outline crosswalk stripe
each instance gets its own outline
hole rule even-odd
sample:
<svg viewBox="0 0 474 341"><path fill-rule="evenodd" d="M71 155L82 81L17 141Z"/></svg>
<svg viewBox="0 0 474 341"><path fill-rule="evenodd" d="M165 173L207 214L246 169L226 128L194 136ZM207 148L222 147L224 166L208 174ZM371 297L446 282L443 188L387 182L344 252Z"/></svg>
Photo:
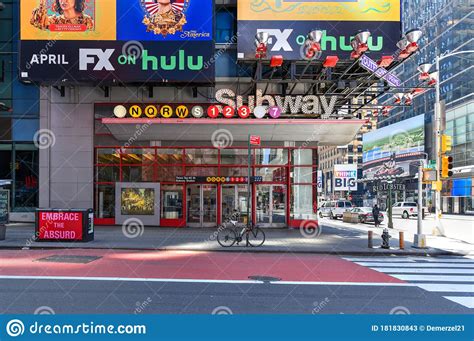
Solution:
<svg viewBox="0 0 474 341"><path fill-rule="evenodd" d="M433 281L442 282L474 282L474 276L464 275L456 275L452 276L440 275L423 275L401 274L393 274L391 276L401 280L408 281L422 281L429 282Z"/></svg>
<svg viewBox="0 0 474 341"><path fill-rule="evenodd" d="M445 284L435 283L437 284L417 284L417 286L425 290L432 292L445 292L470 293L474 293L474 285L470 284L459 284L455 283Z"/></svg>
<svg viewBox="0 0 474 341"><path fill-rule="evenodd" d="M411 263L418 262L422 264L425 263L465 263L474 264L474 259L462 258L440 258L418 257L411 257L407 258L395 259L393 257L365 258L354 258L348 257L343 259L354 262L377 262L400 263Z"/></svg>
<svg viewBox="0 0 474 341"><path fill-rule="evenodd" d="M437 268L395 268L371 267L373 270L389 274L404 273L416 273L439 274L459 274L474 275L474 269L459 269Z"/></svg>
<svg viewBox="0 0 474 341"><path fill-rule="evenodd" d="M449 300L462 305L468 308L473 309L474 309L474 297L469 297L451 296L442 296L445 298Z"/></svg>
<svg viewBox="0 0 474 341"><path fill-rule="evenodd" d="M410 259L393 259L389 257L384 257L380 258L369 258L371 259L363 258L344 258L345 260L355 262L365 262L369 260L375 262L385 262L387 261L401 263L413 262L416 260Z"/></svg>
<svg viewBox="0 0 474 341"><path fill-rule="evenodd" d="M451 268L459 268L474 269L474 264L454 264L448 263L450 264L444 263L407 263L402 265L405 268L444 268L442 267ZM379 266L384 267L401 267L400 263L390 262L385 263L363 262L357 262L357 264L368 267L377 267Z"/></svg>

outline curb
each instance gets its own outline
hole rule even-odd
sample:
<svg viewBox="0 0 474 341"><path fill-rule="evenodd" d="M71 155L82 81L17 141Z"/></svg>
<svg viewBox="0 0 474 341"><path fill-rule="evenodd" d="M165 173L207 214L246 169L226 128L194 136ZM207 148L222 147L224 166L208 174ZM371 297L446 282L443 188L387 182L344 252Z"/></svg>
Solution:
<svg viewBox="0 0 474 341"><path fill-rule="evenodd" d="M206 249L178 248L167 247L153 248L138 248L116 247L111 248L103 247L75 247L51 246L38 246L0 246L0 250L76 250L110 250L133 251L182 251L205 252L221 252L234 253L238 252L255 253L282 254L286 253L291 254L308 254L325 255L348 256L375 256L379 257L392 256L410 256L427 257L450 256L467 256L465 254L437 249L429 249L424 252L415 252L407 250L401 251L397 249L389 250L382 252L372 251L339 251L317 250L313 251L301 250L288 250L286 249L272 250L253 248L236 247L232 248Z"/></svg>

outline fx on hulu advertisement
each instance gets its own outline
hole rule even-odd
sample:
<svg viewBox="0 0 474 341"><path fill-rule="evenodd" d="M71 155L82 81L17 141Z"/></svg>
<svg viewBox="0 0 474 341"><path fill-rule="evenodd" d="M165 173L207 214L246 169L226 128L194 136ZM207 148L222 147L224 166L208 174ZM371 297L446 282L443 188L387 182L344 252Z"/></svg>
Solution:
<svg viewBox="0 0 474 341"><path fill-rule="evenodd" d="M21 15L20 76L22 80L46 83L112 82L183 82L212 83L214 79L214 63L208 63L214 52L213 26L214 16L214 0L62 0L21 0Z"/></svg>
<svg viewBox="0 0 474 341"><path fill-rule="evenodd" d="M238 0L238 25L239 39L238 46L239 58L255 59L255 33L263 31L268 32L270 37L268 44L270 53L282 55L286 60L300 60L304 58L303 47L307 34L314 29L321 29L324 33L321 42L323 55L336 55L344 59L348 59L352 50L350 42L352 38L359 30L368 29L372 34L368 42L371 55L375 58L383 54L391 54L397 50L396 45L401 35L401 9L400 0L394 0L378 1L374 0L330 1L321 1L267 0L263 1L243 0Z"/></svg>
<svg viewBox="0 0 474 341"><path fill-rule="evenodd" d="M391 176L404 177L413 176L418 172L419 160L424 158L425 132L425 118L423 114L415 117L402 121L363 135L363 175L365 179L376 179L382 177Z"/></svg>

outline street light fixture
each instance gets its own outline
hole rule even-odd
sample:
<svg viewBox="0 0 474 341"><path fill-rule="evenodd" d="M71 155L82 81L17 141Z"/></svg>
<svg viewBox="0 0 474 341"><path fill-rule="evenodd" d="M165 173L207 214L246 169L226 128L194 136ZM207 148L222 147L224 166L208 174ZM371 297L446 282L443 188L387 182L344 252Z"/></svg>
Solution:
<svg viewBox="0 0 474 341"><path fill-rule="evenodd" d="M360 58L361 55L367 51L368 51L368 40L371 35L370 31L366 30L362 31L359 31L356 35L351 41L351 47L353 48L353 52L351 54L351 59L356 59Z"/></svg>
<svg viewBox="0 0 474 341"><path fill-rule="evenodd" d="M405 59L418 50L419 47L418 44L419 39L422 37L423 33L420 29L413 29L406 32L405 36L401 38L401 40L397 43L397 47L398 47L400 51L399 56L400 59Z"/></svg>
<svg viewBox="0 0 474 341"><path fill-rule="evenodd" d="M422 63L417 68L420 73L420 75L419 80L423 81L429 79L430 77L429 70L431 69L432 65L433 64L427 63Z"/></svg>
<svg viewBox="0 0 474 341"><path fill-rule="evenodd" d="M400 104L402 100L405 95L404 93L396 93L395 95L394 93L395 101L394 103L396 104Z"/></svg>
<svg viewBox="0 0 474 341"><path fill-rule="evenodd" d="M312 60L321 49L320 43L323 35L323 31L319 30L312 30L308 35L305 41L304 46L304 54L306 59L308 60Z"/></svg>

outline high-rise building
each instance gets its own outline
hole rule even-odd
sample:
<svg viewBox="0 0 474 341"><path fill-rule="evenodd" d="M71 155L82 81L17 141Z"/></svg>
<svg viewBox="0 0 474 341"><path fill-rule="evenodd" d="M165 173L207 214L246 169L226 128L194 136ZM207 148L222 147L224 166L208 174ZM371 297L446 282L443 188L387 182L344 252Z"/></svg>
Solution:
<svg viewBox="0 0 474 341"><path fill-rule="evenodd" d="M38 129L39 123L39 89L33 85L22 84L18 79L17 65L18 53L19 12L18 1L4 0L0 3L0 187L8 189L10 193L11 220L24 220L32 217L35 209L38 205L38 150L33 141L34 136Z"/></svg>
<svg viewBox="0 0 474 341"><path fill-rule="evenodd" d="M474 146L474 83L473 58L472 54L462 54L442 60L440 66L440 77L441 95L446 119L443 123L446 134L453 136L453 149L450 154L454 159L454 176L444 183L442 195L442 208L445 213L465 214L474 212L473 206ZM417 68L420 63L434 63L436 55L470 50L474 50L473 27L473 2L468 0L405 0L402 4L402 20L404 32L413 28L421 28L424 34L420 42L420 49L416 56L408 60L394 70L407 86L414 86L420 83ZM397 107L393 109L388 117L380 117L378 125L384 127L415 116L425 114L426 136L425 147L430 159L434 161L433 142L434 133L432 124L435 101L435 91L431 90L415 98L411 107ZM381 99L381 103L390 103L393 99L386 97ZM430 71L436 70L434 65Z"/></svg>

